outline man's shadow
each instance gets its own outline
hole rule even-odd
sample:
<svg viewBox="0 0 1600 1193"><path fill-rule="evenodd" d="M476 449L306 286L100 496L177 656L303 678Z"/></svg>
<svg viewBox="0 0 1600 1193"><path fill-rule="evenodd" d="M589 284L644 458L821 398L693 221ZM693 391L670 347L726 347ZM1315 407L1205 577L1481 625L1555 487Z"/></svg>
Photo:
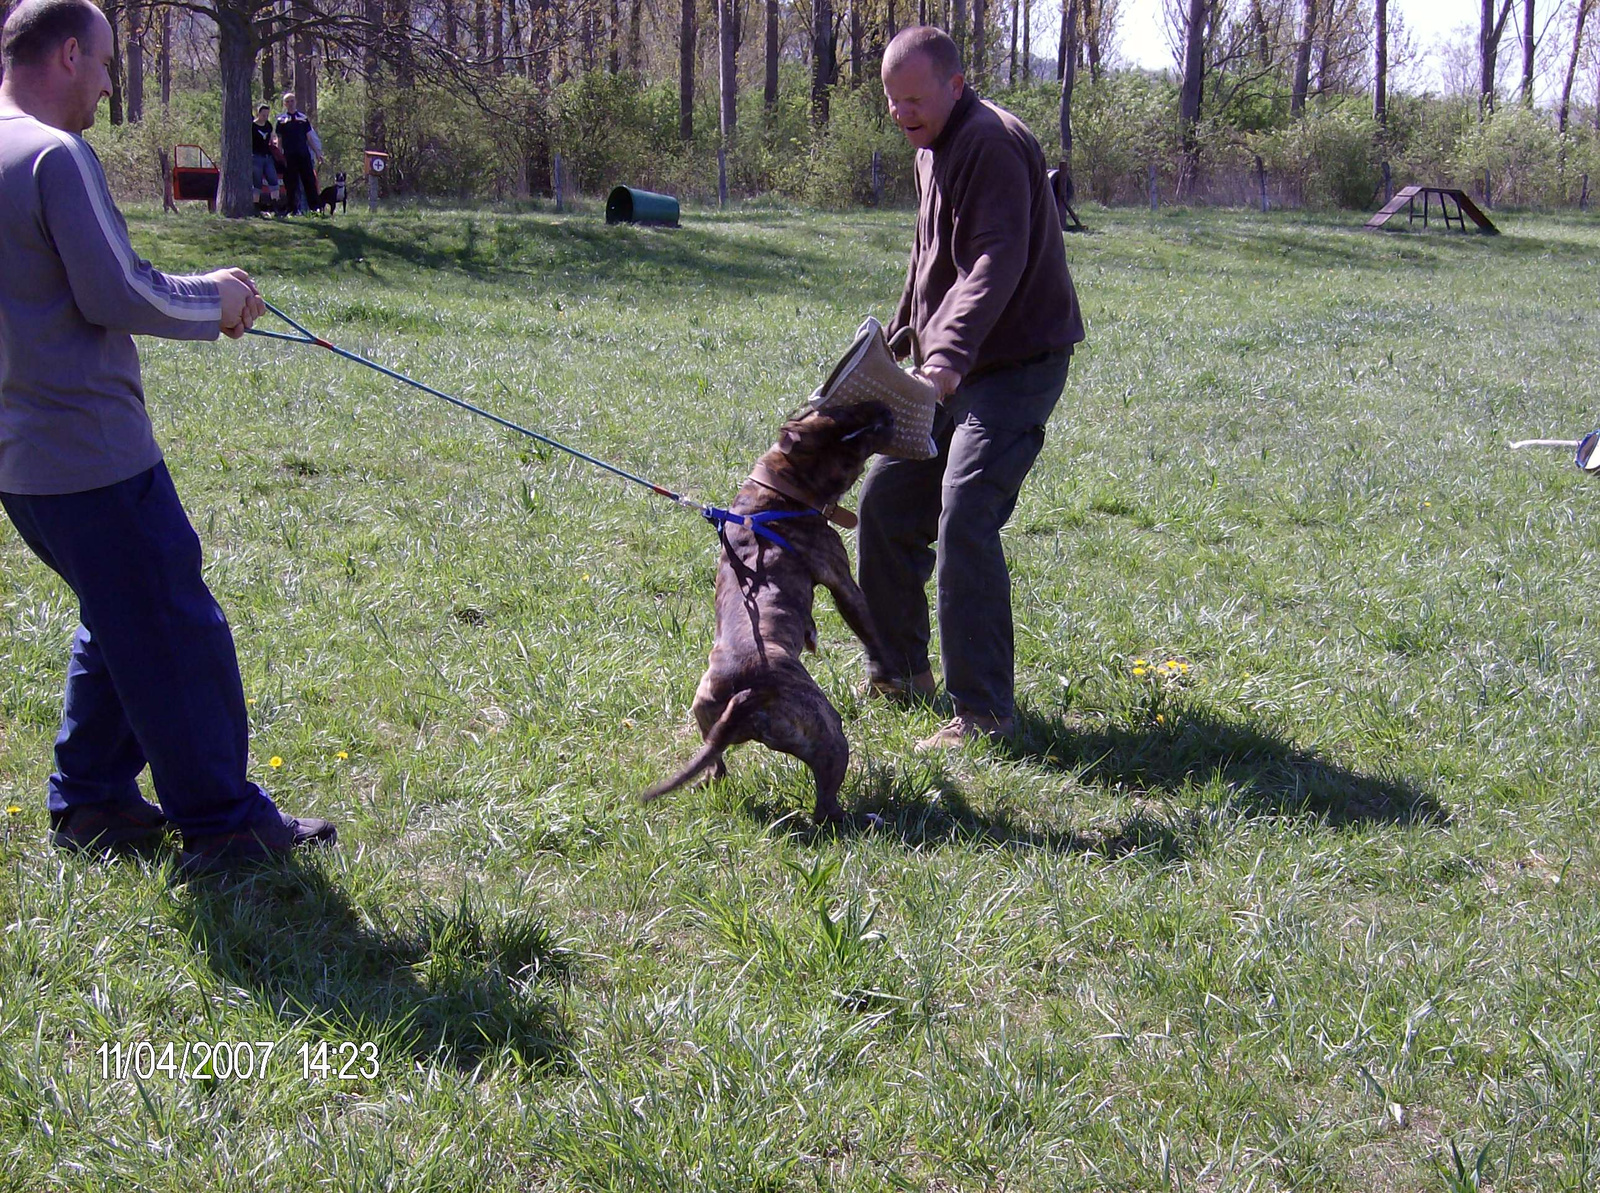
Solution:
<svg viewBox="0 0 1600 1193"><path fill-rule="evenodd" d="M465 898L450 909L425 902L389 923L354 905L329 878L322 862L297 856L234 881L198 881L176 896L176 924L225 982L250 991L287 1025L312 1034L314 1047L328 1041L334 1066L352 1059L347 1043L376 1042L379 1064L443 1061L465 1072L496 1055L509 1053L528 1065L560 1065L568 1049L568 1032L548 991L565 973L569 957L538 918L496 912Z"/></svg>
<svg viewBox="0 0 1600 1193"><path fill-rule="evenodd" d="M1161 723L1138 727L1114 724L1095 725L1027 709L1019 710L1016 732L997 752L1012 763L1066 772L1085 785L1149 793L1180 809L1195 787L1219 780L1227 791L1227 807L1246 816L1308 817L1334 828L1365 824L1447 824L1449 815L1431 796L1401 778L1362 774L1294 745L1257 726L1231 721L1204 711L1172 707ZM809 828L793 811L768 800L747 804L747 814L793 835L821 840L834 835L888 834L914 849L962 843L1118 858L1137 855L1158 865L1188 857L1201 827L1201 808L1191 807L1169 818L1137 810L1106 830L1084 830L1027 823L1002 808L984 811L972 808L946 763L936 757L923 762L865 762L858 772L851 819L844 825Z"/></svg>
<svg viewBox="0 0 1600 1193"><path fill-rule="evenodd" d="M1023 710L1006 751L1013 760L1069 772L1085 783L1176 795L1197 785L1218 781L1228 790L1227 806L1243 814L1314 818L1331 827L1384 824L1404 825L1448 823L1448 813L1432 796L1401 777L1361 773L1334 762L1315 751L1300 748L1257 725L1229 720L1206 710L1174 705L1163 714L1163 722L1136 727Z"/></svg>

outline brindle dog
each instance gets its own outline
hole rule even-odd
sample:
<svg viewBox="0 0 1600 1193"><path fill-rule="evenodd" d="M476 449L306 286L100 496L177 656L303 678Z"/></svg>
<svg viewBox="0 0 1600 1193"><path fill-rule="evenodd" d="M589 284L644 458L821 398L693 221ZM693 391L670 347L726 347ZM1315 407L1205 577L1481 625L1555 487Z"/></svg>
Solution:
<svg viewBox="0 0 1600 1193"><path fill-rule="evenodd" d="M788 550L742 526L728 524L716 585L716 632L708 668L698 687L692 709L704 740L703 747L679 774L642 794L643 801L654 800L710 770L712 780L725 776L724 751L751 739L803 760L813 771L816 785L815 821L840 821L845 816L838 800L850 755L840 716L802 664L802 651L817 648L812 603L816 584L828 589L846 622L875 661L882 656L862 592L854 581L841 535L821 515L810 513L767 524L793 548ZM820 509L840 498L857 481L870 455L890 444L894 417L884 404L873 402L849 407L809 410L785 423L777 443L761 457L761 466L785 488L811 497L815 505L783 495L752 479L743 484L730 508L735 514Z"/></svg>

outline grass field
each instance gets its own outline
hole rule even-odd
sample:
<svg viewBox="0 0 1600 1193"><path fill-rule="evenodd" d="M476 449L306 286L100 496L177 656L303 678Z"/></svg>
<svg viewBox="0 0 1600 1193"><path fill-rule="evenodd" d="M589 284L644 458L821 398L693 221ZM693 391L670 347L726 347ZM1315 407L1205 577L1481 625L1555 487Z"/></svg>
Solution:
<svg viewBox="0 0 1600 1193"><path fill-rule="evenodd" d="M1600 228L1590 221L1505 216L1502 238L1362 234L1344 217L1101 213L1067 246L1091 331L1011 529L1023 727L1013 748L927 760L909 749L942 715L862 704L860 650L828 606L813 671L844 714L855 757L843 800L883 826L820 836L809 829L810 777L790 760L747 746L724 785L641 809L632 797L692 752L686 710L711 640L715 537L688 513L316 350L264 342L143 345L153 416L241 648L257 776L287 808L337 820L340 849L233 885L179 883L173 857L106 863L61 858L46 843L42 792L75 610L66 589L0 528L0 940L0 1186L19 1189L298 1190L1585 1190L1600 1187L1600 877L1593 487L1558 453L1512 455L1507 440L1593 426ZM135 243L169 270L237 262L280 304L335 340L710 501L726 498L867 312L887 313L902 281L909 215L695 214L678 233L605 228L597 218L414 213L270 225L134 214ZM162 1069L163 1051L248 1042L257 1073L207 1081Z"/></svg>

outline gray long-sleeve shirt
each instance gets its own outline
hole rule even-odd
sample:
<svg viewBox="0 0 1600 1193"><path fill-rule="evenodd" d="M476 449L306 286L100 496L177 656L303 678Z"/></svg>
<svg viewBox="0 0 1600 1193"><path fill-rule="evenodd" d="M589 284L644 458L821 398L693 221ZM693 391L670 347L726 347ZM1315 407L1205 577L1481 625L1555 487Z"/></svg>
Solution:
<svg viewBox="0 0 1600 1193"><path fill-rule="evenodd" d="M220 332L221 305L218 285L201 278L162 275L135 253L97 157L81 137L53 128L10 107L0 107L0 492L36 495L81 492L127 480L161 461L144 401L139 360L132 333L193 340L216 339Z"/></svg>

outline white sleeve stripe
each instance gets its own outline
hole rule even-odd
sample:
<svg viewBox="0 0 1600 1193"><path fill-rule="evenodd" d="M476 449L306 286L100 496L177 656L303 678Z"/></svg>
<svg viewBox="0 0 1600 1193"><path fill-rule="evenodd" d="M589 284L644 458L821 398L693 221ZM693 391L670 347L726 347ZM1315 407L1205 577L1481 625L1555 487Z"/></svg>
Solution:
<svg viewBox="0 0 1600 1193"><path fill-rule="evenodd" d="M97 177L98 173L86 149L76 137L41 122L36 122L57 139L68 151L79 171L102 234L120 265L125 279L132 290L168 317L185 321L204 322L220 320L220 303L216 299L159 292L140 272L127 239L117 234L115 222L106 207L107 201Z"/></svg>

